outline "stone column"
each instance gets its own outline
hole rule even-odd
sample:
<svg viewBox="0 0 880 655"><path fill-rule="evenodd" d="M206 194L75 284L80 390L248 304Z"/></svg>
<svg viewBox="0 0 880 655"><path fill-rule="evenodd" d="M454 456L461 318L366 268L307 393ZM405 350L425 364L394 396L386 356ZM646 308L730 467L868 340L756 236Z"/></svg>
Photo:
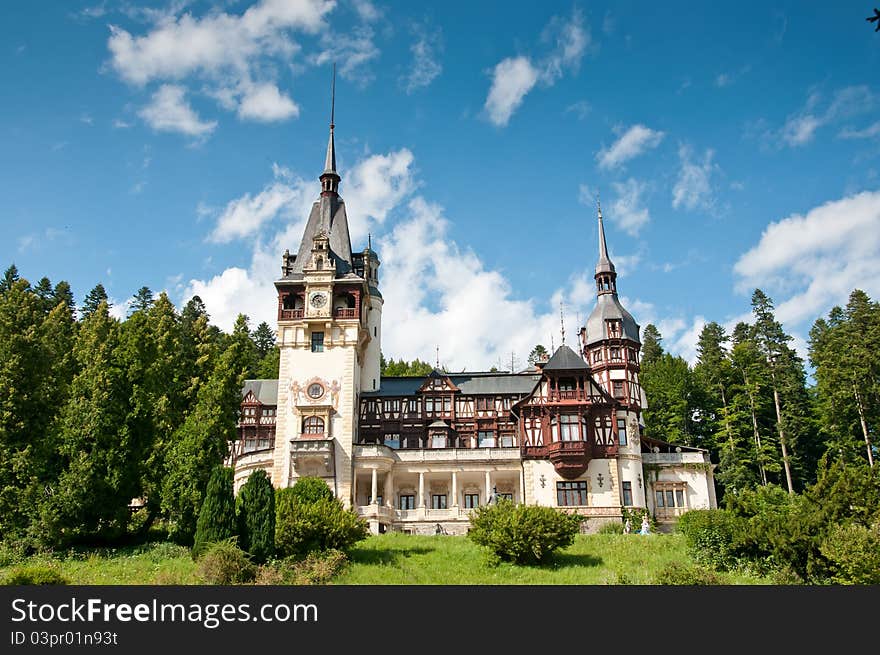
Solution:
<svg viewBox="0 0 880 655"><path fill-rule="evenodd" d="M490 476L490 472L487 470L485 473L485 504L488 504L492 496L492 492Z"/></svg>
<svg viewBox="0 0 880 655"><path fill-rule="evenodd" d="M390 508L394 508L393 497L393 475L391 471L387 471L386 475L384 489L384 497L385 505Z"/></svg>
<svg viewBox="0 0 880 655"><path fill-rule="evenodd" d="M452 500L451 507L458 507L459 503L458 502L457 474L456 471L452 471L452 484L451 488L452 492Z"/></svg>
<svg viewBox="0 0 880 655"><path fill-rule="evenodd" d="M377 502L377 494L378 490L377 486L377 469L373 467L371 474L371 500L370 504L373 505L379 504Z"/></svg>
<svg viewBox="0 0 880 655"><path fill-rule="evenodd" d="M355 468L353 472L352 481L352 496L353 506L358 506L357 493L357 469Z"/></svg>
<svg viewBox="0 0 880 655"><path fill-rule="evenodd" d="M425 503L424 492L424 472L419 472L419 500L418 507L422 509L426 507Z"/></svg>

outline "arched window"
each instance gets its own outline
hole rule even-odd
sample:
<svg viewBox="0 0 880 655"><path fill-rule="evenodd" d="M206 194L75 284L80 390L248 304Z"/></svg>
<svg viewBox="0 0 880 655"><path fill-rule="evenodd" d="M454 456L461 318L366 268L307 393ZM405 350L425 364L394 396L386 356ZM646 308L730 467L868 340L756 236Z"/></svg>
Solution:
<svg viewBox="0 0 880 655"><path fill-rule="evenodd" d="M304 418L303 423L303 428L302 432L305 434L324 434L324 422L322 418L314 416Z"/></svg>

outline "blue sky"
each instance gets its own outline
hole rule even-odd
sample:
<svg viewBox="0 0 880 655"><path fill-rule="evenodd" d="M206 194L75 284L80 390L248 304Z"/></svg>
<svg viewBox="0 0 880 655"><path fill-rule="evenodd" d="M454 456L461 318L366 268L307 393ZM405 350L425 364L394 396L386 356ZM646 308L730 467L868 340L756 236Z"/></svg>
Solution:
<svg viewBox="0 0 880 655"><path fill-rule="evenodd" d="M594 196L600 194L621 295L640 324L657 323L668 349L693 359L695 338L705 320L732 324L748 314L750 291L759 285L775 300L780 317L802 350L811 322L858 287L880 298L880 44L867 3L759 2L755 3L509 2L449 3L298 0L139 3L97 0L59 3L3 2L0 24L4 101L0 106L0 261L30 279L69 280L78 300L100 281L124 316L126 300L142 285L168 292L178 307L198 292L216 323L228 330L238 312L274 323L274 286L284 248L297 249L307 210L316 196L327 136L330 65L338 63L336 122L338 162L356 250L371 232L382 261L385 356L441 360L454 369L477 369L524 358L536 342L559 344L562 304L568 344L593 303L592 272L597 253Z"/></svg>

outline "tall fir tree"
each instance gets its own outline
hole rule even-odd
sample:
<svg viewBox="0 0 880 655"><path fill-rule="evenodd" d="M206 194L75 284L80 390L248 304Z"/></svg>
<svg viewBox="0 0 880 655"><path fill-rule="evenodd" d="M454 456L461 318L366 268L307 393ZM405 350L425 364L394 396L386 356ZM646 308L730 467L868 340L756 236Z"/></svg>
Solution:
<svg viewBox="0 0 880 655"><path fill-rule="evenodd" d="M130 307L130 314L141 311L146 311L154 302L153 292L147 286L143 286L133 295Z"/></svg>
<svg viewBox="0 0 880 655"><path fill-rule="evenodd" d="M231 468L218 466L213 469L207 484L204 498L199 511L192 552L193 558L198 558L210 544L226 540L235 536L236 529L235 501L233 491L233 472Z"/></svg>
<svg viewBox="0 0 880 655"><path fill-rule="evenodd" d="M652 324L648 324L643 331L642 336L641 359L641 367L649 366L659 359L662 355L664 351L661 345L662 337L656 326Z"/></svg>
<svg viewBox="0 0 880 655"><path fill-rule="evenodd" d="M0 279L0 294L10 291L16 282L17 282L21 279L16 265L13 263L5 271L2 279Z"/></svg>
<svg viewBox="0 0 880 655"><path fill-rule="evenodd" d="M102 284L98 283L86 296L80 311L82 320L84 320L95 311L102 302L106 303L108 307L112 306L109 300L105 289Z"/></svg>
<svg viewBox="0 0 880 655"><path fill-rule="evenodd" d="M275 525L275 492L269 477L265 471L261 469L253 472L240 490L237 501L237 524L240 547L257 563L263 563L274 555Z"/></svg>

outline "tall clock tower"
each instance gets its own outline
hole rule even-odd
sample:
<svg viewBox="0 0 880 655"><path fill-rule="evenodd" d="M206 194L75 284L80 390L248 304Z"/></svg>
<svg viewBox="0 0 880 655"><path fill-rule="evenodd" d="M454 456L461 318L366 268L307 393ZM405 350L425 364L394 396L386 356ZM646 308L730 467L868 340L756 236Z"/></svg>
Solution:
<svg viewBox="0 0 880 655"><path fill-rule="evenodd" d="M369 246L361 252L352 252L345 205L338 191L341 177L337 174L334 135L335 126L332 117L324 170L320 177L321 191L311 210L297 254L285 251L282 260L282 276L275 283L278 294L278 339L280 359L276 433L272 472L274 487L289 487L302 476L316 476L322 478L347 507L351 504L353 446L357 439L357 413L360 391L379 389L382 298L378 288L379 257Z"/></svg>

